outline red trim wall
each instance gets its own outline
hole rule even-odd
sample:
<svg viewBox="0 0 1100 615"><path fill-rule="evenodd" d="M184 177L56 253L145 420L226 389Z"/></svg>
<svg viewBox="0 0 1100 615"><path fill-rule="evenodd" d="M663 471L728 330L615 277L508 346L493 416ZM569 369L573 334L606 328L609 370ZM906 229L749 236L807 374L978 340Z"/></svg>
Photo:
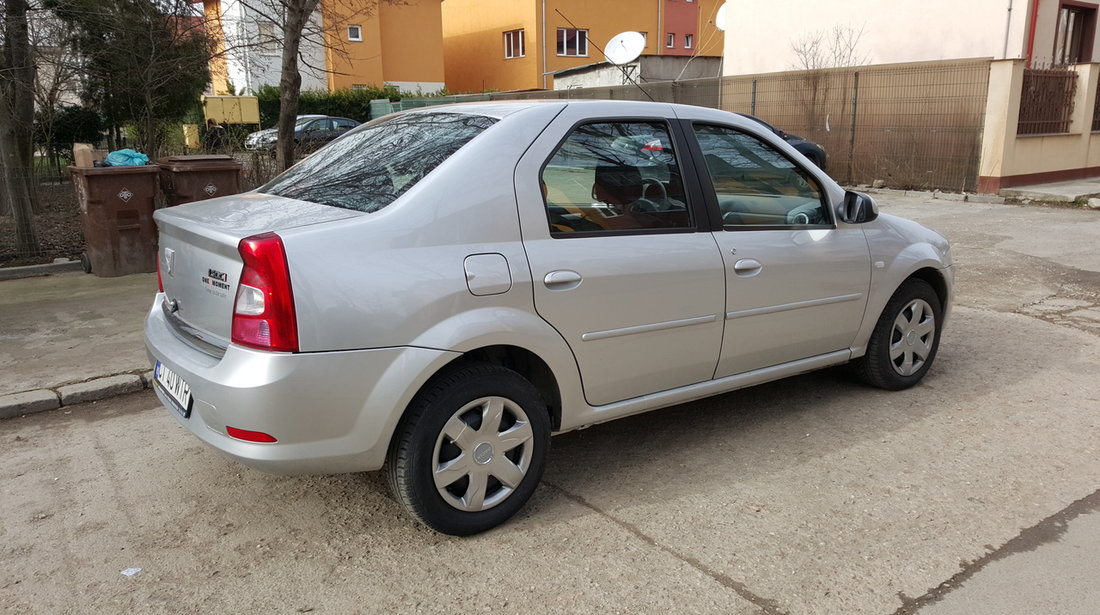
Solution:
<svg viewBox="0 0 1100 615"><path fill-rule="evenodd" d="M1019 186L1100 177L1100 167L1082 168L1000 177L980 176L978 182L978 193L987 194L997 194L1001 189Z"/></svg>

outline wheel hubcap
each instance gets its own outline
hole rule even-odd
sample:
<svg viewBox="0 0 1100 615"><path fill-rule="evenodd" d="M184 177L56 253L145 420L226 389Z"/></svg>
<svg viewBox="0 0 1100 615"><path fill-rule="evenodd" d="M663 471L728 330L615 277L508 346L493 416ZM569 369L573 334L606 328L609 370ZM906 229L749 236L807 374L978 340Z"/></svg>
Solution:
<svg viewBox="0 0 1100 615"><path fill-rule="evenodd" d="M448 504L459 510L475 512L492 508L503 501L514 492L528 472L533 456L533 432L526 414L517 404L503 397L492 396L476 400L462 407L447 421L437 439L433 455L433 479L438 492Z"/></svg>
<svg viewBox="0 0 1100 615"><path fill-rule="evenodd" d="M894 323L890 345L890 360L895 372L902 376L911 376L922 368L930 355L935 338L935 320L934 313L930 305L922 299L914 299L897 316Z"/></svg>

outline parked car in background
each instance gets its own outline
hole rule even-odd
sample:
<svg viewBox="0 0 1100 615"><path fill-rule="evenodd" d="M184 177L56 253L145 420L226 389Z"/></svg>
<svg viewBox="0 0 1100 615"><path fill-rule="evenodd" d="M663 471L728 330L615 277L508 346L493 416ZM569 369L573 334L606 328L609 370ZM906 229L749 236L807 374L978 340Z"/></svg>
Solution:
<svg viewBox="0 0 1100 615"><path fill-rule="evenodd" d="M827 156L825 150L819 145L802 137L787 133L754 116L746 114L739 114L760 124L793 146L798 152L802 154L823 171L827 171Z"/></svg>
<svg viewBox="0 0 1100 615"><path fill-rule="evenodd" d="M917 385L932 365L951 305L954 271L947 239L912 221L879 213L871 197L845 190L773 132L742 116L702 107L626 101L528 101L440 106L389 115L364 125L252 192L157 210L159 291L144 326L157 395L178 423L209 445L254 468L277 473L326 473L386 470L397 498L410 514L440 532L464 536L505 522L523 506L541 479L552 433L560 433L846 362L869 384L893 391Z"/></svg>
<svg viewBox="0 0 1100 615"><path fill-rule="evenodd" d="M294 131L294 137L297 147L306 152L311 152L330 142L361 124L357 121L346 118L317 115L299 115L296 121ZM250 133L245 141L245 149L255 151L273 151L277 140L277 127Z"/></svg>

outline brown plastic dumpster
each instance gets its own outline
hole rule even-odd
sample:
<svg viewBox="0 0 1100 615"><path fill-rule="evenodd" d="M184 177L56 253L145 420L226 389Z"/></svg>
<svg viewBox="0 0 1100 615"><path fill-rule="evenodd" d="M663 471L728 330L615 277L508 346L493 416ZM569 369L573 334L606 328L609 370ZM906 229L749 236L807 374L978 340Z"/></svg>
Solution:
<svg viewBox="0 0 1100 615"><path fill-rule="evenodd" d="M239 193L241 164L228 155L182 155L162 158L158 160L161 186L168 206Z"/></svg>
<svg viewBox="0 0 1100 615"><path fill-rule="evenodd" d="M159 170L156 165L107 167L69 167L81 212L85 239L85 251L82 258L86 270L102 277L113 277L130 274L156 271L157 245L157 231L153 219L157 189L157 174Z"/></svg>

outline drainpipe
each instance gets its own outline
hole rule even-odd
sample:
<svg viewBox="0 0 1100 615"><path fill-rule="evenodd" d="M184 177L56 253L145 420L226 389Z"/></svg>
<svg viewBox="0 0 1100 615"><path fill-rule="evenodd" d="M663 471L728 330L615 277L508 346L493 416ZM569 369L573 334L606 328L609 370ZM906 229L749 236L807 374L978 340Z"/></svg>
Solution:
<svg viewBox="0 0 1100 615"><path fill-rule="evenodd" d="M1031 0L1031 10L1027 48L1026 67L1031 69L1035 41L1037 22L1039 7L1039 0Z"/></svg>
<svg viewBox="0 0 1100 615"><path fill-rule="evenodd" d="M1004 47L1002 55L1002 59L1007 59L1007 55L1012 16L1013 0L1009 0L1008 2L1006 22L1006 28L1004 38Z"/></svg>
<svg viewBox="0 0 1100 615"><path fill-rule="evenodd" d="M657 32L655 42L656 43L657 55L664 55L665 41L665 35L663 25L663 9L665 0L657 0L658 6Z"/></svg>
<svg viewBox="0 0 1100 615"><path fill-rule="evenodd" d="M541 24L540 33L542 52L542 89L547 89L547 52L548 48L547 43L548 33L547 35L546 8L546 0L542 0L541 5Z"/></svg>

